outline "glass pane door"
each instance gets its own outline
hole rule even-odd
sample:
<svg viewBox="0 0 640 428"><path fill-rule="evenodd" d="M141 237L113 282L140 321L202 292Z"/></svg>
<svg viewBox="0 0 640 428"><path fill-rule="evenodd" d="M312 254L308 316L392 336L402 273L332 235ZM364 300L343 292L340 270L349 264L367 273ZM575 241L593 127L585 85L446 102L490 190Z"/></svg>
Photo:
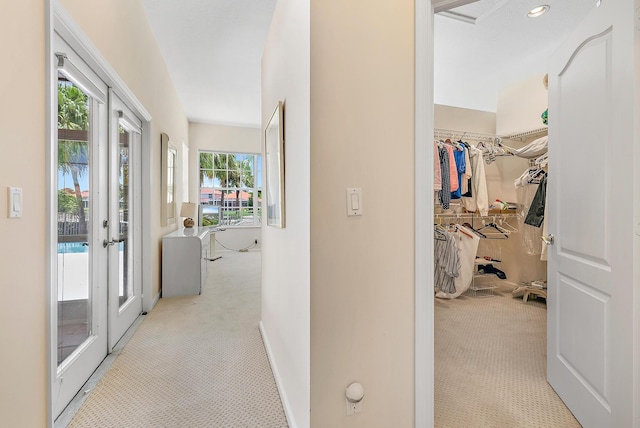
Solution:
<svg viewBox="0 0 640 428"><path fill-rule="evenodd" d="M140 220L141 204L141 122L114 93L110 93L111 119L109 149L109 216L108 221L111 240L108 246L109 274L109 327L109 349L112 349L142 311L141 287L142 277L141 268L141 224Z"/></svg>
<svg viewBox="0 0 640 428"><path fill-rule="evenodd" d="M131 133L119 125L117 157L118 167L118 203L118 229L119 245L118 268L119 272L118 277L119 282L118 287L118 306L122 307L133 295L132 277L131 272L133 265L132 261L131 240L129 234L129 228L130 210L132 206L132 195L129 188L130 178L130 149Z"/></svg>
<svg viewBox="0 0 640 428"><path fill-rule="evenodd" d="M55 211L50 213L57 230L57 238L51 250L57 263L53 265L52 280L57 305L53 311L52 350L56 369L52 378L52 409L58 416L98 366L107 354L107 253L102 245L105 233L100 220L107 216L107 196L105 178L107 170L107 87L60 37L55 36L55 51L60 53L57 62L57 120L57 138L52 142L57 159L56 184L50 189L57 206Z"/></svg>
<svg viewBox="0 0 640 428"><path fill-rule="evenodd" d="M92 172L90 137L92 133L91 111L93 107L93 100L77 86L60 74L58 84L58 239L57 247L58 259L58 330L57 361L59 365L90 337L92 332L92 293L90 281L90 273L92 266L89 251L90 244L92 193L90 176Z"/></svg>

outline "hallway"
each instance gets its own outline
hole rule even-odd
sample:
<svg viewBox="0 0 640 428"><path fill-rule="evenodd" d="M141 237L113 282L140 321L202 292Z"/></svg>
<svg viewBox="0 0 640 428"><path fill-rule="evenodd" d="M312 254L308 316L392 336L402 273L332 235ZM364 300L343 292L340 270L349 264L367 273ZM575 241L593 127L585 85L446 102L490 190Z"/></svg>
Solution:
<svg viewBox="0 0 640 428"><path fill-rule="evenodd" d="M146 317L69 425L71 427L119 426L138 427L157 427L161 426L184 427L218 426L231 427L287 427L287 423L259 330L261 307L260 272L261 251L244 252L224 252L221 259L209 263L207 282L201 295L162 299Z"/></svg>

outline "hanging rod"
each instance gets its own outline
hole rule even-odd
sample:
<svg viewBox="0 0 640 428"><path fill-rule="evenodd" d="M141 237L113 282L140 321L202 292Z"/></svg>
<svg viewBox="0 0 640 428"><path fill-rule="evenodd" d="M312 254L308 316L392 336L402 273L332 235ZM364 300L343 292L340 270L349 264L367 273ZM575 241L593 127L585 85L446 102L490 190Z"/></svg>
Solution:
<svg viewBox="0 0 640 428"><path fill-rule="evenodd" d="M477 141L488 140L494 143L499 143L503 140L511 140L522 141L527 138L546 135L548 132L548 127L544 127L518 133L514 133L501 136L494 134L460 131L462 130L454 130L438 128L434 128L434 136L437 138L445 137L457 139L462 139L464 138Z"/></svg>
<svg viewBox="0 0 640 428"><path fill-rule="evenodd" d="M512 212L490 213L486 215L482 215L478 213L468 213L470 212L462 213L434 213L434 218L469 219L478 219L501 218L505 219L516 217L520 215L517 211Z"/></svg>
<svg viewBox="0 0 640 428"><path fill-rule="evenodd" d="M543 127L519 133L509 134L501 137L502 139L511 140L523 140L527 138L534 137L540 137L548 133L548 127Z"/></svg>
<svg viewBox="0 0 640 428"><path fill-rule="evenodd" d="M434 128L434 137L439 138L445 137L457 139L467 139L476 141L489 140L494 143L499 143L502 139L494 134L490 134L473 132L469 132L457 130L444 129L440 128Z"/></svg>

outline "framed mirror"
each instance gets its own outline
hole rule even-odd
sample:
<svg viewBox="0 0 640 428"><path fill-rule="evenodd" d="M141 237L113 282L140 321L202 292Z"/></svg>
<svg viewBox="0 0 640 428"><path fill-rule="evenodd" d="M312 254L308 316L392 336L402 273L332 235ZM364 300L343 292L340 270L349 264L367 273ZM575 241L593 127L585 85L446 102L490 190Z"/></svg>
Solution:
<svg viewBox="0 0 640 428"><path fill-rule="evenodd" d="M162 186L161 193L161 226L167 226L175 223L176 211L176 176L177 150L171 143L169 137L166 133L161 133L161 182Z"/></svg>
<svg viewBox="0 0 640 428"><path fill-rule="evenodd" d="M265 140L266 188L267 220L267 225L283 228L285 227L285 188L284 175L285 171L284 158L284 123L283 104L279 101L266 127L264 136Z"/></svg>

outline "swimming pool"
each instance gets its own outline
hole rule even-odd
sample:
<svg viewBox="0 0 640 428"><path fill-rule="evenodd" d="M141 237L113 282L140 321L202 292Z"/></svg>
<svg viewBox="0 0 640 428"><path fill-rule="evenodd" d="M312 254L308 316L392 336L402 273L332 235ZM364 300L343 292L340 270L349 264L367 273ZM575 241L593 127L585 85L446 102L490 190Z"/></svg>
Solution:
<svg viewBox="0 0 640 428"><path fill-rule="evenodd" d="M73 253L84 253L88 252L88 244L81 242L65 242L57 244L57 250L58 254Z"/></svg>
<svg viewBox="0 0 640 428"><path fill-rule="evenodd" d="M80 253L88 253L88 243L84 242L65 242L57 244L57 254ZM121 252L124 248L124 244L122 241L119 245Z"/></svg>

